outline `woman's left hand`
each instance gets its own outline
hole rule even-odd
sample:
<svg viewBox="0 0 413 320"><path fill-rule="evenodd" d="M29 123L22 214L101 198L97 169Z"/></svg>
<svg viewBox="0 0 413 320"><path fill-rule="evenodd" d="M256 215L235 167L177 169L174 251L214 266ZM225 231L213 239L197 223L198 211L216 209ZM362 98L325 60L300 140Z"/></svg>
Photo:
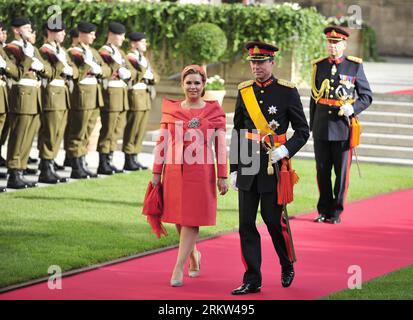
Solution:
<svg viewBox="0 0 413 320"><path fill-rule="evenodd" d="M228 190L228 186L226 182L226 178L218 178L217 186L220 193L220 195L224 195L226 194Z"/></svg>

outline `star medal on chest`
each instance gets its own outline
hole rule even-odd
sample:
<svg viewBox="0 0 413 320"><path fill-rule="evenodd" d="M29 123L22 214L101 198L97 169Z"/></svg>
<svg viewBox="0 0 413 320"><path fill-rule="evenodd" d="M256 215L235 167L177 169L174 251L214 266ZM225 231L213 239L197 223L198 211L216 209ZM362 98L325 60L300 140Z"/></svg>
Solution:
<svg viewBox="0 0 413 320"><path fill-rule="evenodd" d="M188 121L188 127L191 128L198 128L200 126L200 122L199 118L194 117L193 119L192 117L192 119Z"/></svg>
<svg viewBox="0 0 413 320"><path fill-rule="evenodd" d="M270 115L275 115L277 112L277 107L276 107L272 105L273 106L269 107L268 112Z"/></svg>
<svg viewBox="0 0 413 320"><path fill-rule="evenodd" d="M269 127L274 131L281 125L277 122L279 121L275 121L274 119L269 123Z"/></svg>

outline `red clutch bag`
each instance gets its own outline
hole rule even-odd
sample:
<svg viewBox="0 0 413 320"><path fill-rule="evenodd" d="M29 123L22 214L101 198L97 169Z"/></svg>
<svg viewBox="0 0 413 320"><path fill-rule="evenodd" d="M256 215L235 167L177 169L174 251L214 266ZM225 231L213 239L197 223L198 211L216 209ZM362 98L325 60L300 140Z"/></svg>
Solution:
<svg viewBox="0 0 413 320"><path fill-rule="evenodd" d="M162 185L163 184L159 183L154 187L152 183L153 182L149 182L145 195L142 212L142 214L147 216L147 220L151 227L153 231L159 239L162 233L167 237L167 232L162 224L161 219L163 212L163 206Z"/></svg>

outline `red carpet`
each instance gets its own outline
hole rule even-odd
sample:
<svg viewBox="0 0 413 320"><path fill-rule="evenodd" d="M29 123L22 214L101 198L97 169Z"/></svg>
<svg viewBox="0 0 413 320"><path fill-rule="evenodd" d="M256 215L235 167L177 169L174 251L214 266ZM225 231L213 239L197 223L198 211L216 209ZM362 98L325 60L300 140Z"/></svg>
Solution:
<svg viewBox="0 0 413 320"><path fill-rule="evenodd" d="M411 202L413 198L413 188L349 204L344 212L341 225L333 225L312 223L315 214L302 215L291 221L298 260L296 264L296 277L292 286L286 290L280 286L280 268L268 234L264 226L260 228L263 242L263 287L261 293L240 297L230 296L230 291L241 283L243 267L240 257L239 236L235 233L202 242L198 246L202 254L201 277L193 279L185 277L184 287L173 288L168 285L176 254L175 249L87 272L63 279L62 290L49 290L44 283L0 295L0 299L166 299L180 300L185 299L316 299L346 288L349 276L347 272L349 265L359 265L362 269L363 282L413 263L413 210Z"/></svg>
<svg viewBox="0 0 413 320"><path fill-rule="evenodd" d="M391 94L408 94L413 95L413 89L409 89L407 90L403 90L388 92Z"/></svg>

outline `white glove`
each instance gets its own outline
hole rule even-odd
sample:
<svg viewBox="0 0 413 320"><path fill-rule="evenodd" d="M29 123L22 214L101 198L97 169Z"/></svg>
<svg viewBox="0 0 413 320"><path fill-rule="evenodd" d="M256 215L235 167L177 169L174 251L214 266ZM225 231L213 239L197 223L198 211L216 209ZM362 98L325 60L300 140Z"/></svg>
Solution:
<svg viewBox="0 0 413 320"><path fill-rule="evenodd" d="M101 66L94 62L93 61L90 65L92 70L92 73L96 75L98 75L102 73L102 69Z"/></svg>
<svg viewBox="0 0 413 320"><path fill-rule="evenodd" d="M153 80L154 78L152 71L149 69L148 68L143 76L144 79Z"/></svg>
<svg viewBox="0 0 413 320"><path fill-rule="evenodd" d="M350 104L346 103L348 104L344 104L340 109L343 113L344 116L349 117L354 114L354 107Z"/></svg>
<svg viewBox="0 0 413 320"><path fill-rule="evenodd" d="M237 177L237 171L235 171L230 173L230 183L232 188L236 191L238 191L238 188L236 187Z"/></svg>
<svg viewBox="0 0 413 320"><path fill-rule="evenodd" d="M67 66L64 67L63 72L65 75L69 76L73 76L73 68L67 65Z"/></svg>
<svg viewBox="0 0 413 320"><path fill-rule="evenodd" d="M124 67L120 67L118 70L119 77L123 80L125 80L131 78L131 73L128 69Z"/></svg>
<svg viewBox="0 0 413 320"><path fill-rule="evenodd" d="M287 148L283 145L273 150L271 154L271 162L274 163L278 162L280 160L286 157L288 157L289 153Z"/></svg>
<svg viewBox="0 0 413 320"><path fill-rule="evenodd" d="M5 69L7 65L5 60L4 60L2 56L0 56L0 69Z"/></svg>
<svg viewBox="0 0 413 320"><path fill-rule="evenodd" d="M22 48L24 54L28 57L32 58L34 55L34 48L32 44L27 42L26 44L26 48L24 45Z"/></svg>
<svg viewBox="0 0 413 320"><path fill-rule="evenodd" d="M44 70L44 66L42 62L38 59L34 57L32 59L33 61L31 65L31 69L36 71L40 71Z"/></svg>

